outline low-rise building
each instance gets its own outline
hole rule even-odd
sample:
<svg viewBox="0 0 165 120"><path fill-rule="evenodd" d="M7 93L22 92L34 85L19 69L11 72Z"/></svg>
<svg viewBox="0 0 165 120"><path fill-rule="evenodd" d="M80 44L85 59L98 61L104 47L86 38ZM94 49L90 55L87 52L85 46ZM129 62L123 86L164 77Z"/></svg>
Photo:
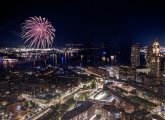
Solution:
<svg viewBox="0 0 165 120"><path fill-rule="evenodd" d="M119 71L119 79L124 80L133 80L135 77L135 72L134 68L127 66L120 66Z"/></svg>
<svg viewBox="0 0 165 120"><path fill-rule="evenodd" d="M136 73L136 81L142 83L143 83L144 79L147 75L148 74L144 73L138 72L140 73Z"/></svg>
<svg viewBox="0 0 165 120"><path fill-rule="evenodd" d="M75 109L72 110L67 112L67 113L63 115L62 120L89 120L95 113L95 107L94 103L87 101L86 101L82 103L81 104L80 106L75 108Z"/></svg>
<svg viewBox="0 0 165 120"><path fill-rule="evenodd" d="M115 106L105 105L104 107L103 105L102 113L102 117L106 119L107 120L122 120L122 111L116 108Z"/></svg>
<svg viewBox="0 0 165 120"><path fill-rule="evenodd" d="M109 78L110 77L114 78L119 79L119 67L117 66L110 66L106 67L106 68L109 74Z"/></svg>
<svg viewBox="0 0 165 120"><path fill-rule="evenodd" d="M137 67L136 69L136 73L144 73L148 75L151 71L151 68L145 67Z"/></svg>
<svg viewBox="0 0 165 120"><path fill-rule="evenodd" d="M164 96L165 96L165 85L163 84L158 86L158 91L159 95Z"/></svg>

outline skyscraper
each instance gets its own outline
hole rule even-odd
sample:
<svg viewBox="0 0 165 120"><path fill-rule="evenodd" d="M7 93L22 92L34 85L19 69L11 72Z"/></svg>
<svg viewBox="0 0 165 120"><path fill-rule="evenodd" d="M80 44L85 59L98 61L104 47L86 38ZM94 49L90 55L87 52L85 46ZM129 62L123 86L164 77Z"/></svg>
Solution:
<svg viewBox="0 0 165 120"><path fill-rule="evenodd" d="M156 40L153 45L153 54L151 62L152 63L151 68L151 72L153 72L154 73L156 77L160 77L160 47L158 42Z"/></svg>
<svg viewBox="0 0 165 120"><path fill-rule="evenodd" d="M152 46L149 46L147 50L146 65L146 66L151 68L151 74L156 77L160 77L160 46L157 40L156 39Z"/></svg>
<svg viewBox="0 0 165 120"><path fill-rule="evenodd" d="M140 66L140 45L138 44L133 44L131 48L131 65L134 66Z"/></svg>
<svg viewBox="0 0 165 120"><path fill-rule="evenodd" d="M151 58L153 54L152 49L152 45L147 47L146 62L146 67L151 67Z"/></svg>

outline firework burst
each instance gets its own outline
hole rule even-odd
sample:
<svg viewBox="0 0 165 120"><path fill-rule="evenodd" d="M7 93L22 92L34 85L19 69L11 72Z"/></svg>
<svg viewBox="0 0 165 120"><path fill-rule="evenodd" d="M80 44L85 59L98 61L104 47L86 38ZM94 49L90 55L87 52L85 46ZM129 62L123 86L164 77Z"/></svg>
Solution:
<svg viewBox="0 0 165 120"><path fill-rule="evenodd" d="M55 36L55 30L51 24L47 19L39 17L31 17L23 23L22 31L22 35L21 35L23 39L24 41L25 39L25 44L29 45L28 46L28 47L33 48L48 48L52 46L53 40Z"/></svg>

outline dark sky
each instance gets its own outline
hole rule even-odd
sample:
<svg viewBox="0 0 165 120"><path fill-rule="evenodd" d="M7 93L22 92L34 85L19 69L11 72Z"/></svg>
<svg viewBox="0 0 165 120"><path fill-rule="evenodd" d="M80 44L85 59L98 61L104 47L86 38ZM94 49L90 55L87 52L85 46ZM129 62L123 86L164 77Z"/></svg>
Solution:
<svg viewBox="0 0 165 120"><path fill-rule="evenodd" d="M0 9L0 47L10 46L15 47L23 44L23 39L22 41L20 37L21 29L21 24L26 19L33 16L40 16L45 17L52 23L56 30L56 36L54 42L54 46L62 46L67 43L79 43L90 42L88 41L99 43L103 42L107 43L110 47L115 48L119 46L126 45L136 42L140 43L143 45L151 44L153 41L153 39L157 37L162 45L165 45L165 4L155 0L155 2L149 1L132 0L128 1L124 0L106 0L108 1L100 0L100 2L86 0L82 0L80 3L80 0L75 1L69 0L65 1L61 0L55 1L45 0L39 1L33 0L33 2L29 0L23 0L18 1L14 0L4 0L6 2L2 2L3 0L1 0ZM25 1L21 3L20 1Z"/></svg>

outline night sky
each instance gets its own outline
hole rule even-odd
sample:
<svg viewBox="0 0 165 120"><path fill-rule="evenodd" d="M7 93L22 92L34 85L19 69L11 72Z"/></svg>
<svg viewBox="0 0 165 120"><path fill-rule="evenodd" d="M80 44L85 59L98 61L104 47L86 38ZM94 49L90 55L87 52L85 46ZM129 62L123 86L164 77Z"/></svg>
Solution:
<svg viewBox="0 0 165 120"><path fill-rule="evenodd" d="M89 1L81 0L84 2L80 2L80 0L75 1L69 0L65 1L61 0L58 0L58 2L53 2L49 0L45 0L33 2L29 0L25 2L10 0L6 1L5 3L1 1L0 8L0 47L18 47L19 45L23 45L23 41L20 37L21 29L21 24L26 19L33 16L39 16L46 17L53 25L56 30L56 36L54 40L54 47L63 46L67 43L79 43L96 42L96 44L101 44L99 43L104 42L112 48L117 48L121 46L128 46L133 43L140 42L142 46L147 45L152 43L157 36L162 46L165 45L165 4L157 1L154 2L150 1L146 2L137 0L137 1L133 0L127 1L121 0L105 1L101 0L101 2L92 1L88 0Z"/></svg>

